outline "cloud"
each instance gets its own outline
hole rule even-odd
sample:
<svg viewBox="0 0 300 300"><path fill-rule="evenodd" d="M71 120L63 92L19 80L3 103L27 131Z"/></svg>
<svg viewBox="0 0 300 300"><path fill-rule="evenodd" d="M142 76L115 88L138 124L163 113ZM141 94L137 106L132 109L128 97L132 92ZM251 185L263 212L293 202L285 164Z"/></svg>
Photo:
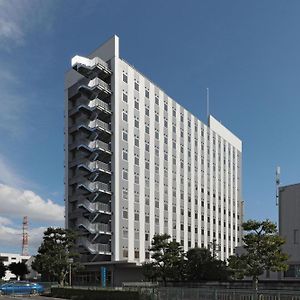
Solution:
<svg viewBox="0 0 300 300"><path fill-rule="evenodd" d="M12 224L12 221L10 219L3 217L0 216L0 226L3 225L8 225Z"/></svg>
<svg viewBox="0 0 300 300"><path fill-rule="evenodd" d="M58 223L63 224L64 218L64 207L59 205L55 203L49 199L45 200L43 199L32 191L28 190L23 190L12 187L4 184L0 184L0 192L1 214L8 217L17 216L28 216L32 220L38 221L42 221L46 223Z"/></svg>
<svg viewBox="0 0 300 300"><path fill-rule="evenodd" d="M10 224L1 224L1 217L0 219L0 242L1 246L5 246L5 249L14 249L12 252L14 253L21 252L22 240L22 229L11 226L7 226ZM37 249L40 245L43 237L43 234L46 229L46 227L35 227L30 229L29 230L29 246L30 254L35 254ZM12 223L11 220L10 223Z"/></svg>
<svg viewBox="0 0 300 300"><path fill-rule="evenodd" d="M13 170L13 169L9 164L6 158L0 154L0 183L1 183L18 187L24 184L25 183L23 179L17 174ZM0 123L1 125L1 121Z"/></svg>
<svg viewBox="0 0 300 300"><path fill-rule="evenodd" d="M26 41L26 35L34 29L39 29L47 30L51 27L52 19L52 10L56 1L26 0L0 0L0 47L6 50L9 50L13 47L23 45Z"/></svg>
<svg viewBox="0 0 300 300"><path fill-rule="evenodd" d="M24 128L26 128L23 123L23 117L26 112L26 104L24 100L24 97L20 91L21 87L20 82L17 76L15 76L13 72L9 70L5 63L0 61L2 67L0 70L0 100L1 104L0 109L0 130L4 131L8 133L10 137L21 137ZM0 36L0 46L1 44L1 34Z"/></svg>

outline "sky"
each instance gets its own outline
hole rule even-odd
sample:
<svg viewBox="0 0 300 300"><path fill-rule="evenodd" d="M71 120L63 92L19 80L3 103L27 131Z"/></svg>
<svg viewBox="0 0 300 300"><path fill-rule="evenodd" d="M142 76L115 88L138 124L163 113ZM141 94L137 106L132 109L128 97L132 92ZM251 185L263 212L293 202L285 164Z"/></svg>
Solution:
<svg viewBox="0 0 300 300"><path fill-rule="evenodd" d="M270 219L276 222L278 213L275 203L275 167L281 166L281 184L285 185L300 182L299 172L300 126L299 120L300 106L300 1L296 0L225 0L163 0L109 0L0 0L0 238L0 252L20 252L22 217L29 216L30 253L35 254L46 226L64 226L64 197L63 193L64 151L63 139L64 97L63 90L64 74L70 67L71 58L75 55L87 55L114 34L120 37L120 55L163 89L167 94L193 113L201 120L206 122L206 87L210 92L210 113L243 141L243 196L245 203L245 219Z"/></svg>

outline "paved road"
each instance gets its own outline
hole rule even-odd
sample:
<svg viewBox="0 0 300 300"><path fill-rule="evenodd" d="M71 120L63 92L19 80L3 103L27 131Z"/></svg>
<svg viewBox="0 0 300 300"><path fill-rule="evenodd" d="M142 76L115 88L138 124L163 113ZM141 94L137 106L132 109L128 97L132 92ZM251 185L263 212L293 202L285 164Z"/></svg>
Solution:
<svg viewBox="0 0 300 300"><path fill-rule="evenodd" d="M56 298L37 296L0 296L0 300L9 300L13 299L18 300L65 300L61 298Z"/></svg>

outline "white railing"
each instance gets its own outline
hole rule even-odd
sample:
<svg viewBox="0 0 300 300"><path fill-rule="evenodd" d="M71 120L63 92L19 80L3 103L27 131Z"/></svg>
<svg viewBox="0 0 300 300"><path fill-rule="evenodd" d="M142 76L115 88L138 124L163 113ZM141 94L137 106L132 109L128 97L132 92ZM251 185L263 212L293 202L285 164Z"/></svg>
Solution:
<svg viewBox="0 0 300 300"><path fill-rule="evenodd" d="M92 88L97 87L101 87L105 89L110 90L109 84L108 84L102 80L98 78L93 78L95 79L90 80L88 84L89 87Z"/></svg>
<svg viewBox="0 0 300 300"><path fill-rule="evenodd" d="M108 192L112 191L111 190L110 184L108 184L101 182L98 181L96 182L85 181L85 182L78 184L85 187L91 191L94 192L98 192L96 191L102 190Z"/></svg>
<svg viewBox="0 0 300 300"><path fill-rule="evenodd" d="M111 170L111 169L110 165L100 161L95 161L93 162L88 162L86 165L88 168L94 171L97 170L102 170L108 172L112 171Z"/></svg>
<svg viewBox="0 0 300 300"><path fill-rule="evenodd" d="M111 252L110 245L106 244L96 243L95 244L90 242L88 239L84 238L79 238L77 242L80 245L82 245L88 249L92 254L101 253L105 253L109 254Z"/></svg>
<svg viewBox="0 0 300 300"><path fill-rule="evenodd" d="M96 127L104 129L107 131L110 131L110 126L109 124L97 119L96 120L90 121L88 124L89 127L92 128L96 128Z"/></svg>
<svg viewBox="0 0 300 300"><path fill-rule="evenodd" d="M88 147L92 149L102 149L106 151L111 151L110 146L110 145L104 142L97 140L98 141L93 141L88 143Z"/></svg>
<svg viewBox="0 0 300 300"><path fill-rule="evenodd" d="M94 141L89 141L85 139L81 139L69 144L69 148L73 148L81 146L86 146L90 151L99 150L103 150L109 152L111 152L111 149L110 144L98 140Z"/></svg>
<svg viewBox="0 0 300 300"><path fill-rule="evenodd" d="M77 221L77 226L82 226L86 228L89 232L94 233L104 232L105 233L110 233L111 229L109 225L108 224L100 223L92 223L87 219L83 217L79 217Z"/></svg>
<svg viewBox="0 0 300 300"><path fill-rule="evenodd" d="M73 57L71 61L72 67L79 66L85 66L89 68L91 68L97 66L102 66L108 69L109 69L108 64L104 61L98 57L91 59L76 55L76 56Z"/></svg>
<svg viewBox="0 0 300 300"><path fill-rule="evenodd" d="M107 213L111 213L110 206L107 204L99 202L95 202L93 203L86 199L82 199L84 200L80 200L78 206L82 206L85 207L88 211L93 212L102 211Z"/></svg>
<svg viewBox="0 0 300 300"><path fill-rule="evenodd" d="M96 107L100 107L108 111L110 111L111 110L109 104L97 98L91 101L90 102L88 106L92 108Z"/></svg>

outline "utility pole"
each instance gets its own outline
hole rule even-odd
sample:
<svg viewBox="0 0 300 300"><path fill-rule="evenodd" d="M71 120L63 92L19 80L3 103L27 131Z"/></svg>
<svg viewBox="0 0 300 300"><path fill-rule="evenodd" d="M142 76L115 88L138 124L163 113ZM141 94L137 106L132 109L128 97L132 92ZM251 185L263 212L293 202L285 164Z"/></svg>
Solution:
<svg viewBox="0 0 300 300"><path fill-rule="evenodd" d="M26 216L24 216L23 220L22 237L22 255L24 256L28 256L29 254L29 248L28 227L29 229L28 221L28 217Z"/></svg>
<svg viewBox="0 0 300 300"><path fill-rule="evenodd" d="M279 165L276 169L275 183L276 187L276 206L280 205L279 204L279 193L280 177L280 169Z"/></svg>

